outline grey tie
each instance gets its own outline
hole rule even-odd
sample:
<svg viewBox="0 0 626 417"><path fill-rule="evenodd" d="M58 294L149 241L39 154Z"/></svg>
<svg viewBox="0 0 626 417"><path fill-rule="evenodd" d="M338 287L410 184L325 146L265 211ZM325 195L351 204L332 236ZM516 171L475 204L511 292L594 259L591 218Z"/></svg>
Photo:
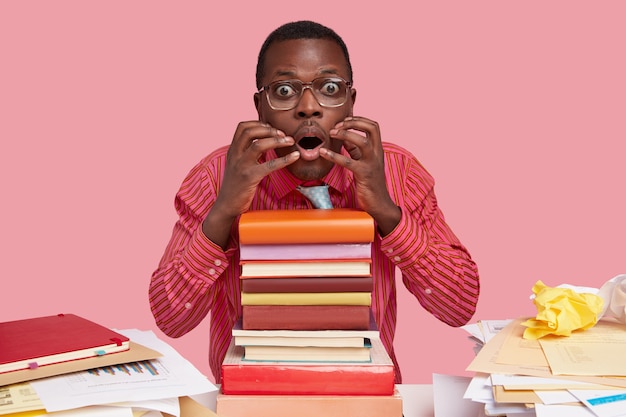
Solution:
<svg viewBox="0 0 626 417"><path fill-rule="evenodd" d="M298 186L296 189L309 199L315 208L322 209L331 209L333 208L332 204L328 190L328 185L318 185L314 186Z"/></svg>

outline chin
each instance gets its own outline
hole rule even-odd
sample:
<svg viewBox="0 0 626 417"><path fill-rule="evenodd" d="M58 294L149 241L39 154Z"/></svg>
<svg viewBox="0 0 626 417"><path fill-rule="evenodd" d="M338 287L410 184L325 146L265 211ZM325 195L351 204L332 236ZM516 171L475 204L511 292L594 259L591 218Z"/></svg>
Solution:
<svg viewBox="0 0 626 417"><path fill-rule="evenodd" d="M288 166L287 170L297 178L301 180L311 180L320 179L326 176L332 167L333 165L331 162L327 161L320 157L313 161L304 161L300 160Z"/></svg>

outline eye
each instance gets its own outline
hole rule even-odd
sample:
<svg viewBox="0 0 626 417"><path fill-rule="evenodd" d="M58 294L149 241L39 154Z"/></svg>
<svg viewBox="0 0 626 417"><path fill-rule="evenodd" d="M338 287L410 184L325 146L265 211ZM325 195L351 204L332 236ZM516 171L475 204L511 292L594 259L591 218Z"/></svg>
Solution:
<svg viewBox="0 0 626 417"><path fill-rule="evenodd" d="M293 96L297 94L297 92L293 85L289 83L279 83L274 86L273 90L273 95L278 98L288 98Z"/></svg>
<svg viewBox="0 0 626 417"><path fill-rule="evenodd" d="M338 94L341 90L341 86L340 82L330 79L324 81L319 89L320 92L325 95L329 96L333 96Z"/></svg>

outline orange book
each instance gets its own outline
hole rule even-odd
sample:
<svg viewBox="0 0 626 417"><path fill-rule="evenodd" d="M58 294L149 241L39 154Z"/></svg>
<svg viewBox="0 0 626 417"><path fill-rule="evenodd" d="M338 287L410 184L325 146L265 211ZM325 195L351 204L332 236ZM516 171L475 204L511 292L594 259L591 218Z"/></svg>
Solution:
<svg viewBox="0 0 626 417"><path fill-rule="evenodd" d="M221 392L217 394L216 411L220 417L290 417L294 416L303 417L319 417L323 416L330 417L338 416L345 417L351 416L366 417L399 417L403 416L402 397L396 388L392 395L228 395Z"/></svg>
<svg viewBox="0 0 626 417"><path fill-rule="evenodd" d="M264 210L247 212L242 214L239 221L239 237L241 245L262 244L311 243L364 243L373 241L375 230L373 218L366 212L354 209L334 209L330 210L318 209L310 209L306 210Z"/></svg>

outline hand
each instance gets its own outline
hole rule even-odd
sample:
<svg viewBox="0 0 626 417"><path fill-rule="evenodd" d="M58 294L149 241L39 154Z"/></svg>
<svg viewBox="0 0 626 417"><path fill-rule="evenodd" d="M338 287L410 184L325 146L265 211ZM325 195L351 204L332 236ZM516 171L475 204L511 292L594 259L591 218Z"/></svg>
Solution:
<svg viewBox="0 0 626 417"><path fill-rule="evenodd" d="M298 152L293 152L283 157L259 163L259 159L267 150L290 146L294 144L293 138L286 135L281 131L259 121L249 121L239 123L228 151L224 175L222 183L214 205L205 219L203 225L203 230L206 236L218 245L225 247L229 236L231 224L237 216L248 210L260 181L271 172L281 169L297 160L300 156Z"/></svg>
<svg viewBox="0 0 626 417"><path fill-rule="evenodd" d="M386 184L384 161L384 154L379 126L376 122L362 117L350 117L339 123L329 133L332 138L342 140L345 148L351 156L347 157L324 148L319 152L322 157L352 171L355 179L357 199L361 208L369 213L376 221L383 236L392 231L399 222L401 214L400 210L390 197Z"/></svg>

